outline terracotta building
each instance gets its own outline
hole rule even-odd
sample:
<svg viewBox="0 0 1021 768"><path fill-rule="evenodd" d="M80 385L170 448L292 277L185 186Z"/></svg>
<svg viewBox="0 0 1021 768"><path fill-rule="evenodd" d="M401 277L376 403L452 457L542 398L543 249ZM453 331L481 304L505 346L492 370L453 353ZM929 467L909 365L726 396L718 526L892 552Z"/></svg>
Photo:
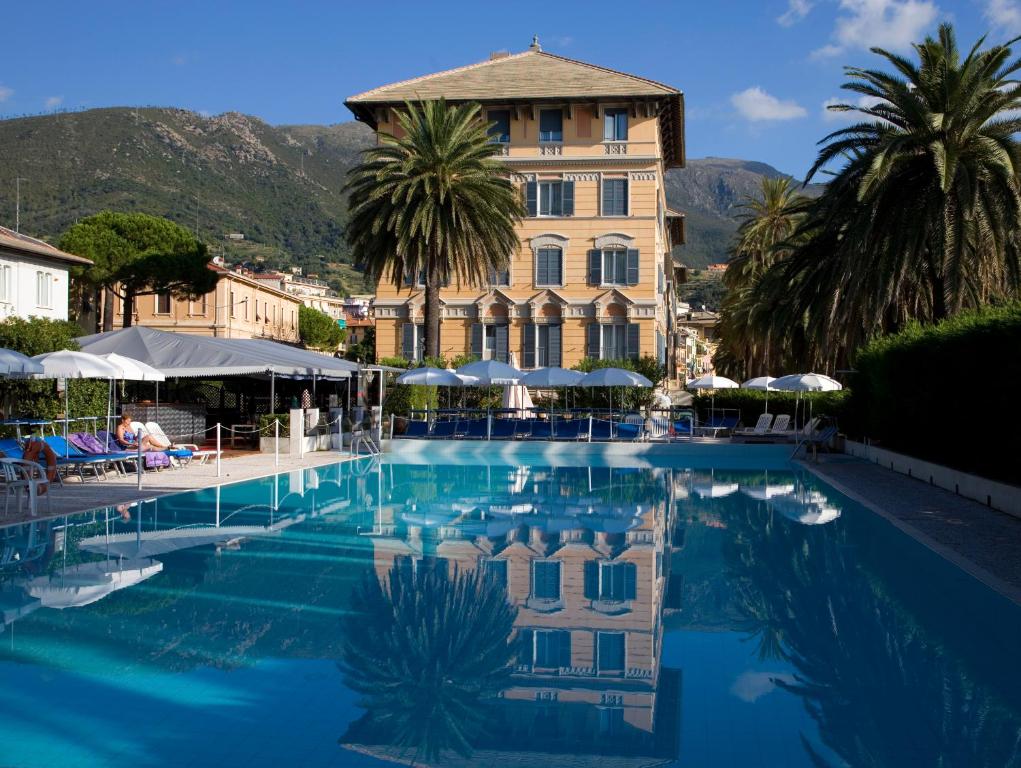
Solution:
<svg viewBox="0 0 1021 768"><path fill-rule="evenodd" d="M587 356L611 359L649 355L672 367L674 246L683 241L683 216L666 208L664 170L685 165L683 96L677 89L644 78L547 53L535 41L527 51L515 55L497 54L487 61L386 86L351 97L346 103L356 116L383 134L398 131L395 114L407 100L445 99L481 103L502 160L527 205L528 214L518 228L520 244L507 270L491 276L488 285L443 288L440 352L447 358L466 353L505 361L514 352L521 367L571 366ZM380 282L375 301L377 356L421 357L423 346L423 285Z"/></svg>

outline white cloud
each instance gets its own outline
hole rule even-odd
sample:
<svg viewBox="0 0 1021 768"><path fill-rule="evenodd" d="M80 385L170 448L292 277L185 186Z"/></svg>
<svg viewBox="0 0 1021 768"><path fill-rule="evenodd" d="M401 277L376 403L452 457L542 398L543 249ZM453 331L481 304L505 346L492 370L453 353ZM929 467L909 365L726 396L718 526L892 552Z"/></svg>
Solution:
<svg viewBox="0 0 1021 768"><path fill-rule="evenodd" d="M853 111L834 111L829 109L830 106L840 104L849 104L862 108L868 108L883 101L876 97L866 95L858 98L857 100L835 97L825 100L822 105L822 116L825 121L830 122L840 122L860 120L863 116ZM865 119L873 119L866 116Z"/></svg>
<svg viewBox="0 0 1021 768"><path fill-rule="evenodd" d="M913 43L921 40L927 30L940 15L939 9L932 0L840 0L840 14L837 18L832 36L833 42L813 51L813 58L829 57L841 54L849 50L877 47L902 52Z"/></svg>
<svg viewBox="0 0 1021 768"><path fill-rule="evenodd" d="M765 91L760 86L755 86L734 94L730 98L731 103L742 117L753 122L768 121L782 121L800 118L807 114L806 110L794 101L790 100L781 100Z"/></svg>
<svg viewBox="0 0 1021 768"><path fill-rule="evenodd" d="M64 100L64 96L51 96L46 98L44 103L46 109L54 109L58 107L62 104Z"/></svg>
<svg viewBox="0 0 1021 768"><path fill-rule="evenodd" d="M782 15L777 18L777 22L782 26L789 27L799 22L807 16L813 6L812 0L788 0L788 8Z"/></svg>
<svg viewBox="0 0 1021 768"><path fill-rule="evenodd" d="M0 103L1 103L7 100L14 94L14 90L4 85L0 84Z"/></svg>
<svg viewBox="0 0 1021 768"><path fill-rule="evenodd" d="M774 690L778 682L792 683L796 681L792 675L784 673L756 672L748 671L738 676L730 688L730 693L745 703L753 703Z"/></svg>
<svg viewBox="0 0 1021 768"><path fill-rule="evenodd" d="M1006 32L1013 34L1021 30L1021 8L1015 0L985 0L983 12L983 16L994 25L1007 28Z"/></svg>

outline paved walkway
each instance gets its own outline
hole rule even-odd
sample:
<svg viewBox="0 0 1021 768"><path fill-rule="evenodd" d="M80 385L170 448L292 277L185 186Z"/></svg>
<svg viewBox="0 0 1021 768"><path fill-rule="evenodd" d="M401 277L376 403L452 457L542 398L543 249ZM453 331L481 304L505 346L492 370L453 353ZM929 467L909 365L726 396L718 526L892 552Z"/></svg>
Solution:
<svg viewBox="0 0 1021 768"><path fill-rule="evenodd" d="M1021 605L1021 520L929 484L868 462L841 455L822 455L818 464L806 460L802 465L848 496L884 517L949 560L1017 603Z"/></svg>
<svg viewBox="0 0 1021 768"><path fill-rule="evenodd" d="M217 478L215 461L210 460L205 464L192 463L182 469L145 472L141 491L137 489L136 475L119 476L109 472L107 480L96 480L90 477L84 484L76 478L66 479L63 486L54 486L52 490L52 515L69 514L189 490L208 487L297 469L327 465L350 459L349 454L332 451L309 452L302 460L281 454L279 467L275 467L273 454L239 453L225 457L221 463L221 477ZM47 500L39 499L39 517L49 516ZM2 519L5 523L18 521L12 499L11 506L11 517ZM27 514L27 503L22 508Z"/></svg>

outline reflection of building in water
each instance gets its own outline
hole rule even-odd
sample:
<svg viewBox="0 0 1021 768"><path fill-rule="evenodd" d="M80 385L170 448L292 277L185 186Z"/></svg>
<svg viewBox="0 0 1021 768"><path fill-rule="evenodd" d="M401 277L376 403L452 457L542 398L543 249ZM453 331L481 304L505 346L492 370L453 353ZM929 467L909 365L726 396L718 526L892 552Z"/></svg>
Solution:
<svg viewBox="0 0 1021 768"><path fill-rule="evenodd" d="M401 466L389 502L378 507L372 531L377 576L385 578L391 567L444 570L481 568L505 586L518 611L513 641L519 649L511 685L501 693L501 719L473 759L513 752L515 764L522 764L523 753L536 753L536 764L548 764L549 753L569 753L584 766L583 754L607 765L645 765L650 759L676 757L680 698L680 671L661 668L662 614L670 551L672 482L671 471L597 468L443 468ZM445 495L446 488L466 488L474 488L457 503L426 501ZM383 756L387 749L373 746L370 751ZM461 470L465 477L446 476Z"/></svg>

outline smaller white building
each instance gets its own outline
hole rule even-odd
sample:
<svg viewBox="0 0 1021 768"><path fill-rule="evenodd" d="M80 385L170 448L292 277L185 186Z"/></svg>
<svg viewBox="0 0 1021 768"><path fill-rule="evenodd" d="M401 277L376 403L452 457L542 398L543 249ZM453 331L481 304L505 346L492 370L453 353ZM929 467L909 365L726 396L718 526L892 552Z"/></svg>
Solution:
<svg viewBox="0 0 1021 768"><path fill-rule="evenodd" d="M63 320L68 320L69 286L69 269L79 266L91 266L91 260L64 252L40 240L0 226L0 321L16 316L24 318L35 317Z"/></svg>

